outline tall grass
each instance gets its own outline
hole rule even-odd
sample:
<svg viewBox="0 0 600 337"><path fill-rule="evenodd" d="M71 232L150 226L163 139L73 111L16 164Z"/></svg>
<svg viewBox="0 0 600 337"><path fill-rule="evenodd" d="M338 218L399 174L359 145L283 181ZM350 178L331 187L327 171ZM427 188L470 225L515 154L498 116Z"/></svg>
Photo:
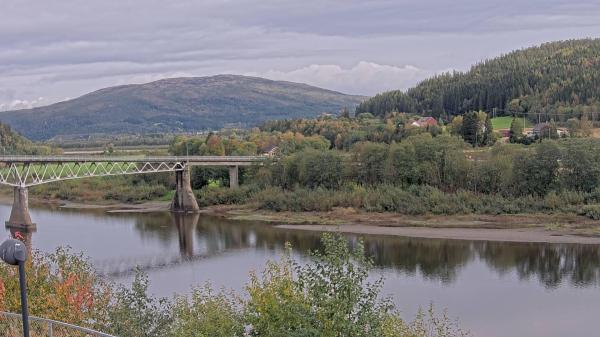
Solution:
<svg viewBox="0 0 600 337"><path fill-rule="evenodd" d="M406 188L385 184L368 187L356 185L346 185L338 190L297 188L293 190L285 190L275 187L271 187L258 192L254 198L259 208L274 211L329 211L336 207L351 207L371 212L392 212L410 215L418 215L431 214L438 215L475 214L508 214L550 212L580 212L581 207L598 203L598 191L587 193L569 191L561 192L553 192L544 197L528 196L513 198L507 197L497 194L482 194L461 190L454 192L445 192L434 187L423 185L413 185ZM592 213L588 206L586 213Z"/></svg>

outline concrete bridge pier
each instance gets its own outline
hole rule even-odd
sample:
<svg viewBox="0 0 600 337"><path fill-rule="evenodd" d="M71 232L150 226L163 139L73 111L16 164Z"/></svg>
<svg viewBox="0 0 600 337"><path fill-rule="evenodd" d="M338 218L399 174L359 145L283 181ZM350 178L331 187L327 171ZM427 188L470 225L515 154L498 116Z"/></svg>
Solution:
<svg viewBox="0 0 600 337"><path fill-rule="evenodd" d="M229 166L229 176L230 188L238 188L239 186L239 167L237 166Z"/></svg>
<svg viewBox="0 0 600 337"><path fill-rule="evenodd" d="M19 186L14 188L14 198L11 213L9 219L5 224L7 228L30 230L34 230L36 228L36 224L32 222L29 212L28 203L28 191L27 187Z"/></svg>
<svg viewBox="0 0 600 337"><path fill-rule="evenodd" d="M190 176L190 172L188 167L184 168L186 169L180 171L176 171L176 190L170 208L171 212L186 213L197 213L200 209L192 189L191 184Z"/></svg>

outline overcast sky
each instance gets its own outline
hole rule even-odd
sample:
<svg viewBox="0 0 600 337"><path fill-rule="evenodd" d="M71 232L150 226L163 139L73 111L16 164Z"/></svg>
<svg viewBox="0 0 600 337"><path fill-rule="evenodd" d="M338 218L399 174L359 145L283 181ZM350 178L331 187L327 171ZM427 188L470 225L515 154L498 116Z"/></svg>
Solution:
<svg viewBox="0 0 600 337"><path fill-rule="evenodd" d="M405 89L433 74L453 69L466 70L472 63L516 49L554 40L587 37L600 37L600 1L538 0L509 0L497 1L475 0L304 0L298 1L254 0L217 0L197 1L175 0L70 0L50 1L28 0L0 0L0 110L43 105L74 97L108 86L131 83L142 83L167 77L202 76L224 73L251 75L302 82L348 93L370 95L389 89Z"/></svg>

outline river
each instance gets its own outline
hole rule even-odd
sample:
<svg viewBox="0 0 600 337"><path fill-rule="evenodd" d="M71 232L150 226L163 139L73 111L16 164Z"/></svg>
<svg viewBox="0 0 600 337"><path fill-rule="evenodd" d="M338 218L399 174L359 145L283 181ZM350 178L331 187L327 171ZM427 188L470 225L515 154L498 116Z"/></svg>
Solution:
<svg viewBox="0 0 600 337"><path fill-rule="evenodd" d="M535 336L597 336L597 314L600 310L600 247L595 245L520 243L512 243L371 236L364 238L366 250L373 258L377 267L373 272L373 278L382 275L385 279L384 294L391 297L406 318L412 318L419 307L427 308L431 302L439 311L446 308L450 317L459 319L461 326L470 330L474 336ZM286 242L291 242L299 259L306 259L306 252L319 247L319 233L278 229L263 223L234 221L204 215L174 216L168 213L141 214L137 213L106 213L101 211L73 210L48 207L32 207L31 214L38 227L29 239L34 249L50 252L61 246L70 246L76 252L85 252L99 272L118 282L128 284L132 280L134 267L140 264L150 278L152 292L159 296L170 296L174 293L186 294L192 286L209 282L215 287L242 291L251 270L261 271L266 261L279 258ZM0 205L0 217L7 219L10 212L9 205ZM348 239L355 242L359 237L348 235Z"/></svg>

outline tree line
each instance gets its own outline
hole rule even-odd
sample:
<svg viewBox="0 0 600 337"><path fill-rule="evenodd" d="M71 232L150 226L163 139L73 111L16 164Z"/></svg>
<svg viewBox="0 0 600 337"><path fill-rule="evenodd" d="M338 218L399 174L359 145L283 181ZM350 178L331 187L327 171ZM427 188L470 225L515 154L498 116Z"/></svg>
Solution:
<svg viewBox="0 0 600 337"><path fill-rule="evenodd" d="M591 120L600 120L600 39L585 39L545 43L540 46L514 51L508 54L476 64L468 72L456 72L440 74L424 81L405 92L397 90L379 94L365 101L357 107L356 114L369 112L377 116L383 116L391 111L425 114L429 116L440 117L450 120L451 116L463 114L470 111L485 111L489 113L495 112L501 115L517 114L526 116L533 121L565 121L570 118L579 118L586 113Z"/></svg>

